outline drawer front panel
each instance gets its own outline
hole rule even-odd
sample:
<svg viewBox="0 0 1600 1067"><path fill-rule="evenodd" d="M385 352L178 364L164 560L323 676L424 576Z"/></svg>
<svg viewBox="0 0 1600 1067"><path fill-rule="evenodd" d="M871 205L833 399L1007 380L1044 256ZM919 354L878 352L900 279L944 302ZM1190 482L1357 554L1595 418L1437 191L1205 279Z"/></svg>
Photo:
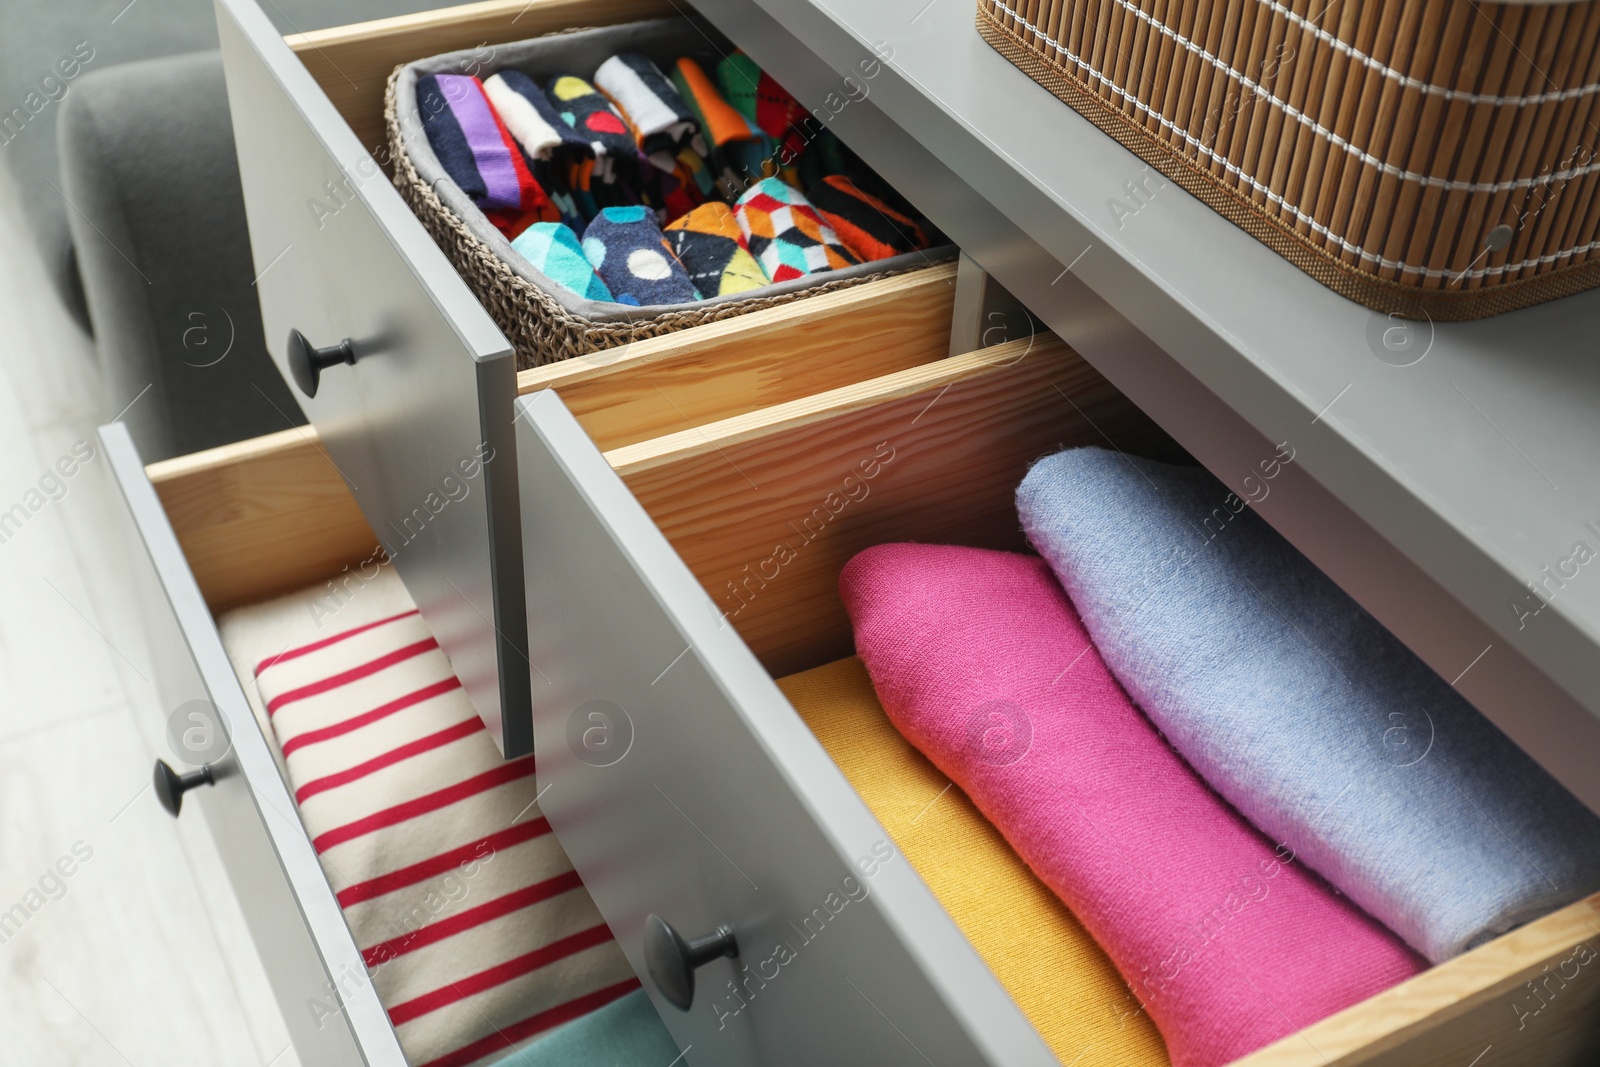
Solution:
<svg viewBox="0 0 1600 1067"><path fill-rule="evenodd" d="M218 20L267 345L287 381L295 382L287 338L297 329L317 348L350 341L355 365L335 364L322 370L314 396L293 385L332 465L343 477L419 605L484 720L508 756L531 751L516 495L510 405L515 393L515 360L507 343L294 54L251 0L217 0Z"/></svg>
<svg viewBox="0 0 1600 1067"><path fill-rule="evenodd" d="M699 970L694 1004L686 1015L657 1000L670 1029L696 1065L888 1063L1048 1065L1054 1058L903 857L672 548L553 391L544 391L516 402L536 745L543 809L636 969L646 975L641 937L647 915L658 914L690 938L730 924L741 948L738 959L718 959Z"/></svg>
<svg viewBox="0 0 1600 1067"><path fill-rule="evenodd" d="M198 807L208 823L302 1063L334 1067L403 1067L405 1062L393 1030L367 976L365 966L228 659L211 616L125 427L116 423L102 428L99 437L131 519L129 558L140 594L161 706L172 710L197 699L211 703L232 744L225 756L211 765L216 784L192 790L184 799L184 808Z"/></svg>

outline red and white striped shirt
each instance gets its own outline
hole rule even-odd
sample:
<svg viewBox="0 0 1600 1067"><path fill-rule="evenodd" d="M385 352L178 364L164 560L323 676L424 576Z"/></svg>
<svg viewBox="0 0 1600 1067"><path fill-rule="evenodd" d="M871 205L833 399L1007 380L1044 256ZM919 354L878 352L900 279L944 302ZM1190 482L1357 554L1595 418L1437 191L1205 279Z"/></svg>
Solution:
<svg viewBox="0 0 1600 1067"><path fill-rule="evenodd" d="M625 958L538 808L533 759L504 761L418 612L411 610L283 651L256 666L256 682L286 763L301 816L409 1060L418 1067L464 1067L501 1056L540 1032L602 1006L639 986Z"/></svg>

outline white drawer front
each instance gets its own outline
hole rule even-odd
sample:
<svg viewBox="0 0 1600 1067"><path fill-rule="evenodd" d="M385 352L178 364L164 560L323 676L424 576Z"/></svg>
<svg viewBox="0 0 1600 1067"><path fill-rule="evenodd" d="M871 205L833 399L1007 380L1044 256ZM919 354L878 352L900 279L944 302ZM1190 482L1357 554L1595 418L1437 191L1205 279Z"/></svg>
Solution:
<svg viewBox="0 0 1600 1067"><path fill-rule="evenodd" d="M859 1063L1050 1065L1054 1058L883 830L661 533L554 393L547 390L516 402L535 733L544 811L647 987L642 935L647 915L659 914L687 938L732 926L741 954L700 968L691 1010L679 1013L651 989L674 1035L696 1065Z"/></svg>
<svg viewBox="0 0 1600 1067"><path fill-rule="evenodd" d="M217 0L217 14L267 345L384 547L389 553L496 740L509 756L529 752L532 740L527 714L527 675L510 405L515 393L515 357L504 338L313 79L252 0ZM321 371L313 397L297 382L288 338L296 329L317 349L349 341L354 365L334 364Z"/></svg>
<svg viewBox="0 0 1600 1067"><path fill-rule="evenodd" d="M182 818L196 818L196 806L208 823L302 1063L340 1067L402 1067L405 1063L395 1034L370 982L362 959L249 706L171 526L124 426L112 423L98 434L131 519L130 536L138 538L129 555L141 596L162 707L175 708L194 699L211 702L232 742L225 756L211 765L215 785L195 788L184 797ZM197 769L176 765L179 773Z"/></svg>

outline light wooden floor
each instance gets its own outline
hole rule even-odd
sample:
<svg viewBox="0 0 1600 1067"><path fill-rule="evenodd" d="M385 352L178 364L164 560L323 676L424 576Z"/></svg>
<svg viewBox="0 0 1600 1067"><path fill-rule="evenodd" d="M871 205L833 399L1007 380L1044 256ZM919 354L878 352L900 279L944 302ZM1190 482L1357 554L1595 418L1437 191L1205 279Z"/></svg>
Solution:
<svg viewBox="0 0 1600 1067"><path fill-rule="evenodd" d="M204 825L194 812L175 822L158 807L149 787L153 755L162 746L165 718L152 689L133 594L123 580L128 547L116 541L116 507L103 461L98 458L68 483L67 495L46 505L0 548L0 1065L294 1065L298 1062ZM0 511L17 502L76 441L94 442L95 423L105 416L92 344L69 319L42 272L8 177L0 168ZM19 903L28 916L18 931L3 919Z"/></svg>

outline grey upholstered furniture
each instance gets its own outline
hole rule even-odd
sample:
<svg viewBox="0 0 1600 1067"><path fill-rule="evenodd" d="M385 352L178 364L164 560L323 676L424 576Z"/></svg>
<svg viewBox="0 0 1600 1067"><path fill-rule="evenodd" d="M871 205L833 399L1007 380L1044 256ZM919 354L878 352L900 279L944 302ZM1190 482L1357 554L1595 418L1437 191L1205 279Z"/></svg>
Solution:
<svg viewBox="0 0 1600 1067"><path fill-rule="evenodd" d="M24 202L41 259L64 303L95 337L103 375L107 418L150 387L126 416L144 457L152 460L286 428L305 421L265 352L212 7L207 0L70 0L56 3L3 5L0 24L0 156ZM450 0L263 0L262 6L281 32L296 32L447 5Z"/></svg>

